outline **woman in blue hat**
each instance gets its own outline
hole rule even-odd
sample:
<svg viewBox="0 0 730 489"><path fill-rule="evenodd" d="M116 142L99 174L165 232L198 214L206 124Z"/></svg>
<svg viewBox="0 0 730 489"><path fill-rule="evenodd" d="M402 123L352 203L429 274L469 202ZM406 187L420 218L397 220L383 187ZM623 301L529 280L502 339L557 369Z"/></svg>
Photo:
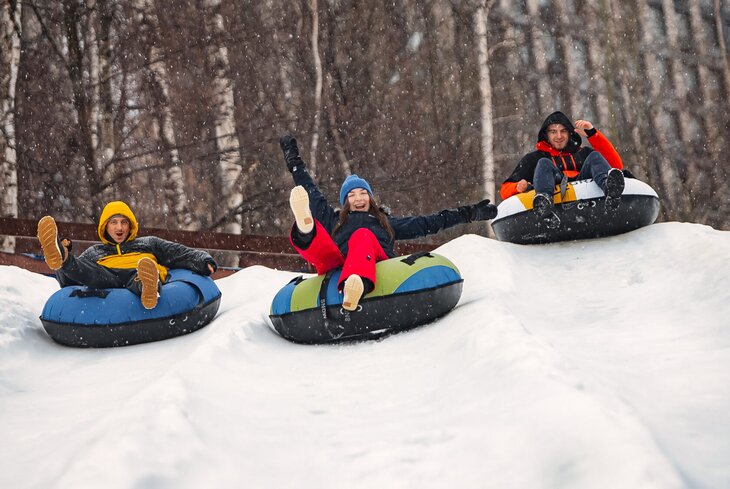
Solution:
<svg viewBox="0 0 730 489"><path fill-rule="evenodd" d="M296 139L290 136L284 136L279 140L285 160L297 186L291 191L290 203L296 222L290 233L290 241L300 255L314 267L318 274L324 274L335 268L342 267L338 288L344 293L343 308L351 311L356 309L362 296L373 290L375 285L375 262L395 257L394 242L399 239L413 239L436 233L458 224L495 218L498 209L487 200L430 215L398 218L390 216L380 208L367 181L354 174L347 177L342 184L339 197L341 210L336 210L330 205L313 180L299 154Z"/></svg>

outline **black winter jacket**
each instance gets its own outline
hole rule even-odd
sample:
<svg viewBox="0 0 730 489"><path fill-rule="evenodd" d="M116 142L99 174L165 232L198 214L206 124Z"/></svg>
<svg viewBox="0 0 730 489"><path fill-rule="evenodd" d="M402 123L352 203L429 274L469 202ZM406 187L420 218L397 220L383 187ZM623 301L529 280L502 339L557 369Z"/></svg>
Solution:
<svg viewBox="0 0 730 489"><path fill-rule="evenodd" d="M349 237L358 229L365 227L373 232L388 257L395 257L394 246L394 240L413 239L423 237L457 225L469 222L465 216L458 210L443 210L438 213L424 216L398 217L388 216L388 220L394 232L393 240L374 216L365 212L351 212L342 227L338 229L336 235L332 236L343 256L347 254ZM301 185L308 191L310 203L310 209L313 215L331 235L339 220L340 210L335 210L328 202L317 186L304 166L300 165L295 167L292 173L296 185Z"/></svg>
<svg viewBox="0 0 730 489"><path fill-rule="evenodd" d="M86 249L78 258L95 262L107 256L131 253L150 253L155 256L159 264L169 268L184 268L205 276L211 274L206 265L211 264L213 268L217 268L216 262L208 252L187 247L181 244L169 241L153 236L146 236L118 244L96 244Z"/></svg>

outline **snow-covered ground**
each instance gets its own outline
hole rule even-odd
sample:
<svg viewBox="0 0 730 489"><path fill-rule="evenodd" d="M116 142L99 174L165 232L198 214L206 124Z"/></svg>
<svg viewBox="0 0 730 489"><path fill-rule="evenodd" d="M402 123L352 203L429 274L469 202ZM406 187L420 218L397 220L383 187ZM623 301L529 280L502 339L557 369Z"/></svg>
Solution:
<svg viewBox="0 0 730 489"><path fill-rule="evenodd" d="M695 224L664 223L612 238L541 246L517 246L467 234L436 250L454 261L466 279L460 305L446 317L430 325L376 342L333 346L302 346L285 342L270 329L267 314L272 297L294 274L254 266L217 282L224 294L219 315L210 325L194 334L158 343L113 349L72 349L52 343L37 320L46 299L57 287L55 280L12 267L0 267L0 488L196 488L200 487L305 488L730 488L730 234Z"/></svg>

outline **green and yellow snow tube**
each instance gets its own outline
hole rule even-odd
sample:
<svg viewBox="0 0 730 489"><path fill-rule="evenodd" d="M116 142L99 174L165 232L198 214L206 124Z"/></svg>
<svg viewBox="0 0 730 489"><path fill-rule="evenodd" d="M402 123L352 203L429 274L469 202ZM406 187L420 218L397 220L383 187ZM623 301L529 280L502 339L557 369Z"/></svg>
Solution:
<svg viewBox="0 0 730 489"><path fill-rule="evenodd" d="M391 259L376 263L376 288L362 299L356 311L349 312L342 308L342 295L337 289L341 268L327 274L309 278L297 277L280 290L275 297L271 306L270 317L274 328L283 338L297 343L314 344L375 339L422 325L441 317L455 307L461 296L463 280L456 266L443 256L430 253L420 253Z"/></svg>

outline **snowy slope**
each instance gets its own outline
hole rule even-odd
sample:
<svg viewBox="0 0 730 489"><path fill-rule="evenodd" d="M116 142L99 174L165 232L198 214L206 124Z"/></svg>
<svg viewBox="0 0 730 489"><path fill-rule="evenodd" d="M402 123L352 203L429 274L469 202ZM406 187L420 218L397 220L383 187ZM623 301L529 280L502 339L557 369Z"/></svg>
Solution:
<svg viewBox="0 0 730 489"><path fill-rule="evenodd" d="M377 342L335 346L300 346L283 341L270 329L267 314L272 297L294 274L254 266L218 282L224 296L217 320L195 334L158 343L116 349L80 350L55 345L45 334L38 318L45 300L57 287L55 280L12 267L0 268L0 488L17 488L378 487L419 488L715 488L730 487L730 234L693 224L664 223L613 238L540 246L517 246L467 234L437 250L457 263L465 278L464 294L457 309L436 323Z"/></svg>

